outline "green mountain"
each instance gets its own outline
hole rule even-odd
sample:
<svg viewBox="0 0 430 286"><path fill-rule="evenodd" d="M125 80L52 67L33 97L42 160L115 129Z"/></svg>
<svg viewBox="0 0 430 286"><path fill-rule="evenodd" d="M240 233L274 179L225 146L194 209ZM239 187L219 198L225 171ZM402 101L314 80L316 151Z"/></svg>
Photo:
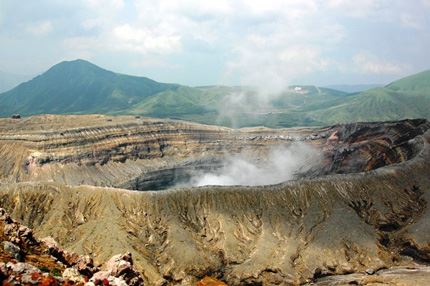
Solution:
<svg viewBox="0 0 430 286"><path fill-rule="evenodd" d="M193 114L199 114L216 111L216 107L225 95L231 92L231 88L219 88L215 87L211 88L198 88L183 86L181 86L174 90L167 90L154 95L138 103L126 111L126 113L139 114L143 114L155 117L178 117Z"/></svg>
<svg viewBox="0 0 430 286"><path fill-rule="evenodd" d="M317 121L319 120L329 124L343 122L394 120L409 118L430 118L430 71L425 71L396 81L382 88L375 88L349 97L343 102L337 105L321 110L317 110L312 114L312 118Z"/></svg>
<svg viewBox="0 0 430 286"><path fill-rule="evenodd" d="M199 87L191 87L174 84L160 83L144 77L129 76L108 71L86 61L77 60L57 64L41 75L7 92L0 94L0 116L9 116L15 113L26 115L49 113L63 114L68 113L79 113L130 114L164 118L180 119L204 123L238 127L264 125L270 127L282 127L320 125L360 121L396 120L406 118L430 118L430 70L401 79L383 87L374 88L360 93L348 93L332 89L313 86L292 86L278 96L264 95L249 87L211 86Z"/></svg>
<svg viewBox="0 0 430 286"><path fill-rule="evenodd" d="M425 92L426 94L430 93L430 69L401 79L394 82L386 86L388 89L396 91L408 92L421 93Z"/></svg>
<svg viewBox="0 0 430 286"><path fill-rule="evenodd" d="M127 108L149 96L170 89L177 89L177 85L159 83L147 78L124 75L108 71L84 60L77 60L68 62L62 62L54 66L44 73L27 82L21 84L15 88L0 95L0 115L6 116L15 113L26 115L46 113L107 113Z"/></svg>
<svg viewBox="0 0 430 286"><path fill-rule="evenodd" d="M385 85L381 84L357 84L353 85L343 84L339 84L337 85L329 85L325 87L337 90L338 90L349 93L356 93L365 91L373 88L382 87Z"/></svg>

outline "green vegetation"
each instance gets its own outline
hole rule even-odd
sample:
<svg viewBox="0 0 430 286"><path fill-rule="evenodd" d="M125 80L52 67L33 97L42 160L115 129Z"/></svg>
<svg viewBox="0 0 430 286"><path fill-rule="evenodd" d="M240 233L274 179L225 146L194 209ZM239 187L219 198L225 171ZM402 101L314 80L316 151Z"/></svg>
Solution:
<svg viewBox="0 0 430 286"><path fill-rule="evenodd" d="M130 107L146 97L168 89L175 89L179 85L164 84L156 82L147 78L130 76L114 73L103 69L86 61L77 60L69 62L63 62L56 65L43 74L27 82L21 84L15 88L0 95L0 115L7 116L14 113L19 113L26 115L48 113L60 114L65 113L107 113Z"/></svg>
<svg viewBox="0 0 430 286"><path fill-rule="evenodd" d="M40 271L47 273L51 272L49 271L51 270L47 267L42 265L43 266L40 266L38 267Z"/></svg>
<svg viewBox="0 0 430 286"><path fill-rule="evenodd" d="M376 88L351 96L337 105L324 109L315 112L312 116L315 120L320 120L327 124L343 122L368 121L395 120L407 118L430 118L430 71L427 71L410 76L394 82L383 88Z"/></svg>
<svg viewBox="0 0 430 286"><path fill-rule="evenodd" d="M196 88L181 86L174 90L167 90L154 95L141 101L125 112L125 113L142 114L155 117L169 117L182 116L190 114L204 114L204 113L216 111L216 106L225 94L221 90L202 88Z"/></svg>
<svg viewBox="0 0 430 286"><path fill-rule="evenodd" d="M61 275L61 271L60 269L54 268L51 272L51 274L55 277L61 277L62 273Z"/></svg>
<svg viewBox="0 0 430 286"><path fill-rule="evenodd" d="M331 89L312 86L293 86L279 96L273 97L269 95L263 101L252 88L219 86L193 87L170 84L159 83L147 78L131 76L110 72L83 60L58 63L46 72L30 81L0 95L0 116L9 116L15 113L26 115L47 113L60 114L84 114L93 113L142 115L146 116L187 120L203 123L238 127L263 125L270 127L283 127L321 125L360 121L396 120L406 118L430 118L430 70L401 79L383 87L370 89L364 92L351 94Z"/></svg>

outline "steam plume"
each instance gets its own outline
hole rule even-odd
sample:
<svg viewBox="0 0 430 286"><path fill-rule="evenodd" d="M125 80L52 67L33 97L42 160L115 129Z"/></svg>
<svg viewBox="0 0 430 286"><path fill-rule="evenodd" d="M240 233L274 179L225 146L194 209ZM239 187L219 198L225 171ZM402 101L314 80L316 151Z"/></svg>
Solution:
<svg viewBox="0 0 430 286"><path fill-rule="evenodd" d="M272 149L269 153L266 159L257 161L242 154L231 156L226 159L221 169L215 172L199 174L193 177L190 182L192 186L217 185L245 185L250 186L275 184L294 179L297 174L305 172L315 165L320 163L321 155L317 150L303 143L295 143L287 147L285 146L279 146Z"/></svg>

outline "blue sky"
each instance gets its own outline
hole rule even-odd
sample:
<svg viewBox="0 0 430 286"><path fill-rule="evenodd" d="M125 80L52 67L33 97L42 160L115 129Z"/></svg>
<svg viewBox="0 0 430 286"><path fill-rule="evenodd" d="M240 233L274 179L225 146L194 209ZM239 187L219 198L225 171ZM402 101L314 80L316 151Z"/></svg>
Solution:
<svg viewBox="0 0 430 286"><path fill-rule="evenodd" d="M237 85L255 85L276 90L290 84L315 84L319 85L336 84L384 83L401 77L430 68L430 0L283 0L238 0L234 1L162 0L155 1L141 0L78 0L72 1L50 0L28 1L0 0L0 70L17 74L38 74L60 61L82 58L113 71L149 77L159 81L196 85L220 84Z"/></svg>

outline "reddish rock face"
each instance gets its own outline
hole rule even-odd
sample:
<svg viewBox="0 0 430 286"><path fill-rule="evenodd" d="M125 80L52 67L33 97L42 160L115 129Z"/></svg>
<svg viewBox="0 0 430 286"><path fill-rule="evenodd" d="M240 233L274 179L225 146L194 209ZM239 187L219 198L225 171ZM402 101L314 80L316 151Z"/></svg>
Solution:
<svg viewBox="0 0 430 286"><path fill-rule="evenodd" d="M39 285L42 286L56 286L60 285L58 281L53 277L49 276L50 277L43 277L41 280Z"/></svg>
<svg viewBox="0 0 430 286"><path fill-rule="evenodd" d="M225 283L217 279L210 277L206 276L201 280L197 282L196 286L228 286Z"/></svg>

